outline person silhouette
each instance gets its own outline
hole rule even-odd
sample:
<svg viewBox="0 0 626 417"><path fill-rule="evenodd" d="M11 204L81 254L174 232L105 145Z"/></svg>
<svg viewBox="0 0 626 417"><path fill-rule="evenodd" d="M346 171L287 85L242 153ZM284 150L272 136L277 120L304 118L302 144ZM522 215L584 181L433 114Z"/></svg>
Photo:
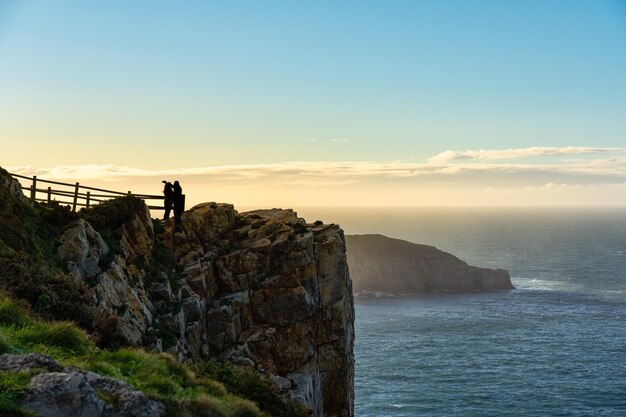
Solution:
<svg viewBox="0 0 626 417"><path fill-rule="evenodd" d="M183 204L184 206L183 200L182 189L178 181L175 181L173 187L173 203L175 223L180 225L181 220L181 216L183 209Z"/></svg>
<svg viewBox="0 0 626 417"><path fill-rule="evenodd" d="M164 197L164 205L165 211L164 216L164 220L169 219L174 199L174 192L172 183L165 180L161 182L165 184L163 191Z"/></svg>

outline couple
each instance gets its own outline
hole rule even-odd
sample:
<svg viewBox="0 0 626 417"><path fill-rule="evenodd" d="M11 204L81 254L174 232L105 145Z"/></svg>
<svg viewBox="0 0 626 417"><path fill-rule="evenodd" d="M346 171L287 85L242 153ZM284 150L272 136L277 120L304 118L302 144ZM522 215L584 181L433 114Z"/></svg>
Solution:
<svg viewBox="0 0 626 417"><path fill-rule="evenodd" d="M180 217L184 209L184 197L182 193L182 189L178 181L175 181L172 186L172 183L165 180L161 182L165 184L163 192L164 194L165 210L164 219L169 219L171 210L173 204L175 223L180 223Z"/></svg>

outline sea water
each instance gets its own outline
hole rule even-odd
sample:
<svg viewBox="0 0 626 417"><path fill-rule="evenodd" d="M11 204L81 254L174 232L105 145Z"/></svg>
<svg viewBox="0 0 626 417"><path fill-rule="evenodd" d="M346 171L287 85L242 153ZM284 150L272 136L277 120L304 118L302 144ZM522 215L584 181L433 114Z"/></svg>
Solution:
<svg viewBox="0 0 626 417"><path fill-rule="evenodd" d="M380 233L417 243L430 244L454 254L473 265L505 268L510 271L515 290L493 293L416 295L368 297L356 296L355 389L355 413L357 417L421 416L626 416L626 209L412 209L328 210L310 209L301 211L302 215L340 223L347 233Z"/></svg>

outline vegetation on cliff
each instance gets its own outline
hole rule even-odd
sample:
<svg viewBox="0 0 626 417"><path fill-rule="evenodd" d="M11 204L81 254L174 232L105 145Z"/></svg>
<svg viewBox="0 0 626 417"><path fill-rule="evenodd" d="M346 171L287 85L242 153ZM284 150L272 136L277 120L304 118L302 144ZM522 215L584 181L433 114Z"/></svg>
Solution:
<svg viewBox="0 0 626 417"><path fill-rule="evenodd" d="M14 196L7 187L0 186L0 288L17 299L25 300L32 307L33 311L44 316L52 316L59 319L77 320L86 324L85 310L81 308L87 296L85 284L74 282L54 256L55 246L62 229L77 216L66 207L55 205L47 210L40 205L30 206ZM0 178L4 180L8 174L0 168Z"/></svg>

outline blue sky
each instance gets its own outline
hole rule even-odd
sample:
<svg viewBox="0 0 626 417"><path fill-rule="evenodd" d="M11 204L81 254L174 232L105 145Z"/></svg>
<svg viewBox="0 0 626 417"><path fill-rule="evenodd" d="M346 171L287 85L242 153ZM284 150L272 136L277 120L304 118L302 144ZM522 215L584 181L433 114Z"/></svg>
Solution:
<svg viewBox="0 0 626 417"><path fill-rule="evenodd" d="M85 164L125 166L146 170L303 162L371 161L383 163L394 161L423 163L445 151L524 149L535 147L626 147L626 1L491 1L151 2L0 1L0 138L4 150L0 165L39 168ZM544 152L543 160L560 166L562 160ZM593 152L576 158L596 158ZM545 184L555 182L546 175Z"/></svg>

